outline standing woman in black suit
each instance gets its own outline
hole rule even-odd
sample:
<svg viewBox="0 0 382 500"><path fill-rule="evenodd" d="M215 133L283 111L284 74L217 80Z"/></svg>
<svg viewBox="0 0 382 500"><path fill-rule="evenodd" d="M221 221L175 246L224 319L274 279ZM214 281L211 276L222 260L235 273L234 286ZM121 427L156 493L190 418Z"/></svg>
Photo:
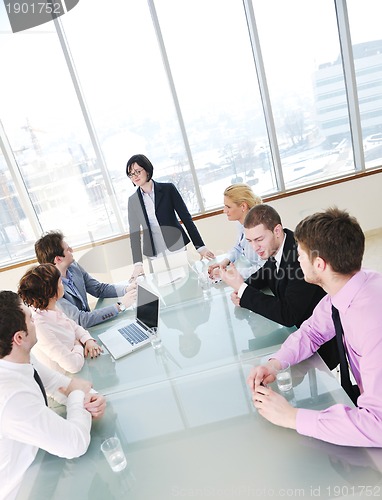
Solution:
<svg viewBox="0 0 382 500"><path fill-rule="evenodd" d="M180 194L173 183L160 183L153 180L153 165L147 157L141 154L133 155L128 161L126 168L126 174L138 188L134 194L129 197L128 204L128 216L130 232L130 239L134 265L132 280L143 273L141 231L143 235L143 255L152 258L171 252L182 250L191 240L202 258L213 259L214 255L205 245ZM187 231L185 231L179 222L179 217Z"/></svg>

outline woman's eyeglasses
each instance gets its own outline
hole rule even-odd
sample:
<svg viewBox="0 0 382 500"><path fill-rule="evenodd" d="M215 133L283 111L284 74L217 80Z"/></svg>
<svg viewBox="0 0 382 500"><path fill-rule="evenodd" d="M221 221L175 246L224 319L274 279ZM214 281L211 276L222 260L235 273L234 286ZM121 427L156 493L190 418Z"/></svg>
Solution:
<svg viewBox="0 0 382 500"><path fill-rule="evenodd" d="M132 178L140 175L143 171L143 169L139 170L133 170L131 171L126 175L130 178Z"/></svg>

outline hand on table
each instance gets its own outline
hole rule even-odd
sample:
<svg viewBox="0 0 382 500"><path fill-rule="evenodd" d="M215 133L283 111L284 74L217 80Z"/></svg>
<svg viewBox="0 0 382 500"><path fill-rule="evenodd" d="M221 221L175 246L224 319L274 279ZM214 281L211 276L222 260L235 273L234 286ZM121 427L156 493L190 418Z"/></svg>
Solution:
<svg viewBox="0 0 382 500"><path fill-rule="evenodd" d="M77 377L72 379L69 384L66 388L62 387L59 389L61 393L68 397L70 393L76 390L80 390L85 393L84 404L84 408L90 412L94 420L103 416L106 406L106 400L104 396L98 393L89 393L93 385L88 381Z"/></svg>
<svg viewBox="0 0 382 500"><path fill-rule="evenodd" d="M276 370L281 368L281 363L276 359L270 359L266 364L252 368L247 379L247 383L251 390L253 403L260 415L265 418L273 424L289 428L296 429L296 419L297 409L290 405L285 398L267 386L267 384L272 383L276 378Z"/></svg>
<svg viewBox="0 0 382 500"><path fill-rule="evenodd" d="M226 284L230 286L236 291L237 291L244 282L244 279L236 268L234 264L230 264L229 266L225 268L224 266L220 265L220 274L221 278Z"/></svg>
<svg viewBox="0 0 382 500"><path fill-rule="evenodd" d="M133 272L130 278L129 283L134 283L139 276L144 276L144 269L142 264L134 265L134 267Z"/></svg>
<svg viewBox="0 0 382 500"><path fill-rule="evenodd" d="M100 394L96 393L90 393L85 396L84 404L84 408L91 413L93 419L98 419L102 417L105 411L106 407L106 400L104 396Z"/></svg>
<svg viewBox="0 0 382 500"><path fill-rule="evenodd" d="M134 283L130 284L125 294L120 300L125 307L127 308L130 306L135 302L137 294L137 285L135 281Z"/></svg>
<svg viewBox="0 0 382 500"><path fill-rule="evenodd" d="M225 269L230 263L229 259L224 259L222 262L218 263L211 264L208 268L208 274L211 279L218 277L220 278L220 268L222 265Z"/></svg>
<svg viewBox="0 0 382 500"><path fill-rule="evenodd" d="M215 255L211 251L206 248L206 249L200 252L201 259L204 258L208 260L211 260L215 258Z"/></svg>
<svg viewBox="0 0 382 500"><path fill-rule="evenodd" d="M68 386L66 387L60 387L59 390L61 393L68 397L70 393L76 390L80 390L84 392L86 395L90 391L92 387L92 383L86 380L77 377L73 378L72 378Z"/></svg>
<svg viewBox="0 0 382 500"><path fill-rule="evenodd" d="M97 343L94 339L90 339L85 342L84 347L84 353L85 357L87 357L94 358L99 356L103 351L102 347L99 345Z"/></svg>
<svg viewBox="0 0 382 500"><path fill-rule="evenodd" d="M298 410L288 403L288 401L282 396L268 387L259 385L253 394L252 399L254 404L260 415L272 423L279 426L294 429L296 429L296 416Z"/></svg>
<svg viewBox="0 0 382 500"><path fill-rule="evenodd" d="M234 305L240 307L240 297L238 296L238 292L235 291L231 293L231 300Z"/></svg>
<svg viewBox="0 0 382 500"><path fill-rule="evenodd" d="M262 385L266 385L273 382L276 378L276 370L281 368L281 364L276 359L272 359L268 361L268 363L263 365L257 366L252 368L247 378L247 383L251 390L253 395L258 388Z"/></svg>

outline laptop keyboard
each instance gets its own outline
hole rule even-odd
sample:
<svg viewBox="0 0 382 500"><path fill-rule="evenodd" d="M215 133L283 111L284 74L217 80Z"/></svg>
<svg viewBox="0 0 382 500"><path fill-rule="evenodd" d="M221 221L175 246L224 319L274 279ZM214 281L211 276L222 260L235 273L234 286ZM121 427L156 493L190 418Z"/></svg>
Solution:
<svg viewBox="0 0 382 500"><path fill-rule="evenodd" d="M135 323L133 323L129 325L118 330L123 336L131 345L135 345L149 338L148 337Z"/></svg>

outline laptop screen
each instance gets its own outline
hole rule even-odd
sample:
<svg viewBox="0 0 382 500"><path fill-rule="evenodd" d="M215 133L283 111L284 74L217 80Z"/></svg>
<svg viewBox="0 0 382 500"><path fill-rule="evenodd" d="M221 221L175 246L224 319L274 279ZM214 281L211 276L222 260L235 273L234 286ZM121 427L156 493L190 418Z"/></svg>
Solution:
<svg viewBox="0 0 382 500"><path fill-rule="evenodd" d="M137 308L136 317L139 323L143 323L146 327L150 328L158 326L159 307L159 297L142 286L138 284L137 293Z"/></svg>

